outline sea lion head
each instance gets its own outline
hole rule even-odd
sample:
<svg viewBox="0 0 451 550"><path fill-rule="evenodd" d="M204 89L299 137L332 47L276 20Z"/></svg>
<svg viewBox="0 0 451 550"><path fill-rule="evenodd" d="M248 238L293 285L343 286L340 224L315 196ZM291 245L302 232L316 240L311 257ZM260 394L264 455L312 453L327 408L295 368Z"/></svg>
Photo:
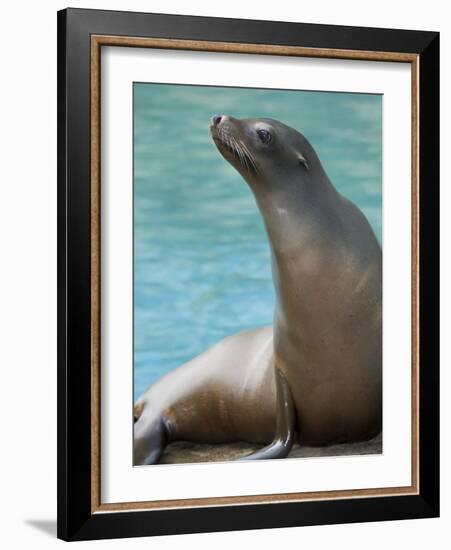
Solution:
<svg viewBox="0 0 451 550"><path fill-rule="evenodd" d="M300 181L309 182L311 171L316 169L319 163L318 158L312 147L304 136L294 129L276 120L267 118L239 119L226 115L214 115L210 122L210 130L212 138L223 157L238 171L255 192L264 185L265 189L277 188L281 182L293 182L296 186Z"/></svg>

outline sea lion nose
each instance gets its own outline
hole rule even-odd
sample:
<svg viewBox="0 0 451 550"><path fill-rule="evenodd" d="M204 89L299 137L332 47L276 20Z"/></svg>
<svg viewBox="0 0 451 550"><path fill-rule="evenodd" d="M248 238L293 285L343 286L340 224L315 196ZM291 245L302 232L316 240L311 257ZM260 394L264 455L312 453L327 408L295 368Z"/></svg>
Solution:
<svg viewBox="0 0 451 550"><path fill-rule="evenodd" d="M211 121L213 126L218 126L221 121L223 117L222 115L216 114L214 116L213 114Z"/></svg>

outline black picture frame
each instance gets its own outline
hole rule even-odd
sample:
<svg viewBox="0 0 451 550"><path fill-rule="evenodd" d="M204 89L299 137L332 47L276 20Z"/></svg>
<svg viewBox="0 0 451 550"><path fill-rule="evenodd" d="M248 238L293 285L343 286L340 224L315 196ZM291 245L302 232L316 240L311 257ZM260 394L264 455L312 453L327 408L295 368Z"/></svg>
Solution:
<svg viewBox="0 0 451 550"><path fill-rule="evenodd" d="M58 12L58 537L65 540L79 540L204 532L435 517L439 516L439 33L431 32L199 17L77 9L68 9ZM418 133L419 147L419 388L419 490L417 495L384 496L262 504L95 513L92 509L91 364L92 345L91 304L91 35L101 35L292 46L350 51L394 52L416 54L419 65L418 95L419 105Z"/></svg>

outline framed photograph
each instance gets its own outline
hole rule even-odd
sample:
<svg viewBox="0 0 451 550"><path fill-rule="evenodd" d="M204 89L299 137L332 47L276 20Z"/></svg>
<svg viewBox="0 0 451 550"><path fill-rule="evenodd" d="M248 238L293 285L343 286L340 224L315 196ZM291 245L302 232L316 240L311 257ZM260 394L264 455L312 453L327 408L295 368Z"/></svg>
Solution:
<svg viewBox="0 0 451 550"><path fill-rule="evenodd" d="M88 10L70 9L58 12L58 197L59 204L58 537L77 540L432 517L439 515L438 208L439 188L439 34L430 32Z"/></svg>

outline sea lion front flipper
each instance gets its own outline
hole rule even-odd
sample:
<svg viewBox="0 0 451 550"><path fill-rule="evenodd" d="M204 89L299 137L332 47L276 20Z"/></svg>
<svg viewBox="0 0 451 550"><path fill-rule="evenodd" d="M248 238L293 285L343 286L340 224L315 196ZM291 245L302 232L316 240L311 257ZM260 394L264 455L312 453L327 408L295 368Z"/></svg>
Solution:
<svg viewBox="0 0 451 550"><path fill-rule="evenodd" d="M273 440L270 444L256 452L241 458L238 460L255 460L278 459L287 457L292 447L294 440L296 414L293 399L289 385L285 377L277 367L275 370L277 403L275 436Z"/></svg>

